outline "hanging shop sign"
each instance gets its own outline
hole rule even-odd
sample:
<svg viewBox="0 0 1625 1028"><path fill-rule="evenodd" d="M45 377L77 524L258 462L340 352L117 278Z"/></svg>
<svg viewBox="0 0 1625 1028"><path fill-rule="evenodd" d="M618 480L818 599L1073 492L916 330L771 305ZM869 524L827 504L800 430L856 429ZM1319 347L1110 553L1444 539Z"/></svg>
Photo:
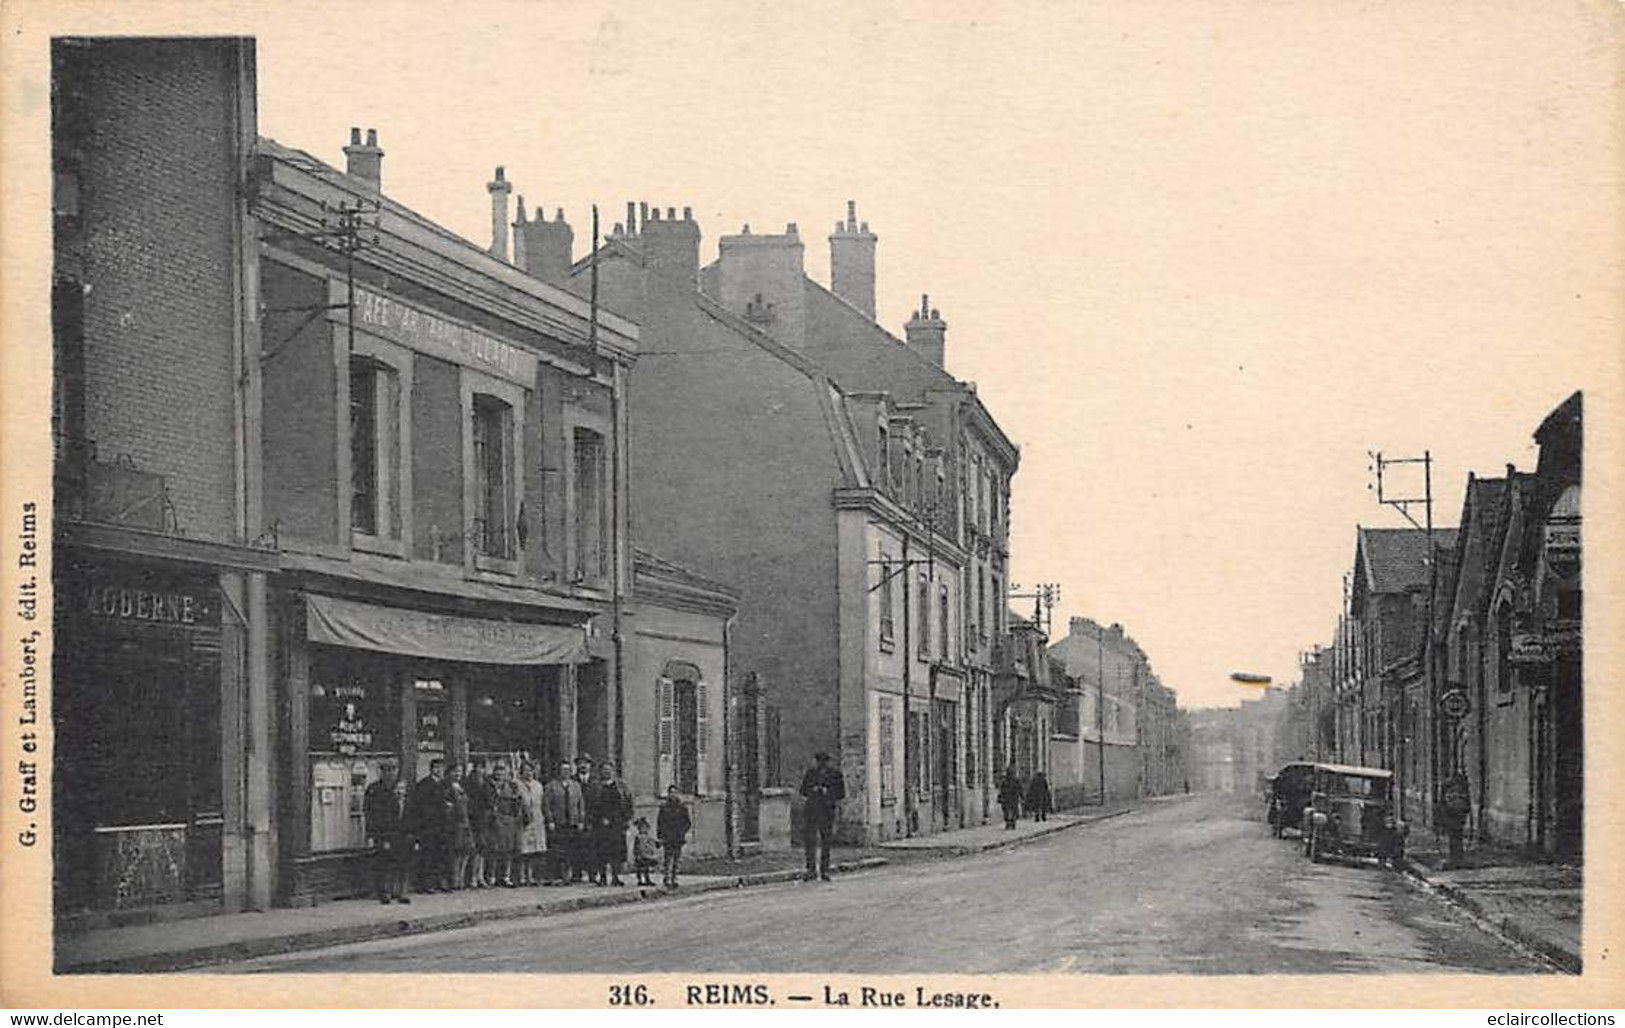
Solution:
<svg viewBox="0 0 1625 1028"><path fill-rule="evenodd" d="M1446 717L1458 720L1467 716L1470 711L1470 702L1466 692L1458 688L1452 688L1443 693L1439 699L1439 709Z"/></svg>
<svg viewBox="0 0 1625 1028"><path fill-rule="evenodd" d="M1552 662L1553 655L1547 642L1540 633L1512 633L1507 659L1514 664L1543 664Z"/></svg>
<svg viewBox="0 0 1625 1028"><path fill-rule="evenodd" d="M580 627L497 621L386 607L312 594L306 598L307 635L311 642L436 659L508 665L583 663L588 659L585 631Z"/></svg>

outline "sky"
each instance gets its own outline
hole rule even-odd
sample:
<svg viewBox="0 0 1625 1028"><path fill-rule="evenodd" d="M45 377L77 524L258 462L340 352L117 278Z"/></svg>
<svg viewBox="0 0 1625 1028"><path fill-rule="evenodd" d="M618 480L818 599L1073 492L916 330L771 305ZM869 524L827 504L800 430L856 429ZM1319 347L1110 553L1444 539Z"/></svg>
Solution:
<svg viewBox="0 0 1625 1028"><path fill-rule="evenodd" d="M490 240L486 182L499 163L531 207L564 208L583 250L592 202L614 222L629 200L695 209L709 261L720 234L801 225L809 275L828 283L827 234L850 198L878 236L878 320L896 334L923 291L948 321L947 368L977 389L1022 454L1012 499L1012 581L1060 583L1057 629L1073 614L1124 624L1186 707L1229 705L1256 693L1227 679L1236 670L1295 680L1300 652L1330 641L1358 525L1404 526L1369 490L1368 451L1435 457L1436 523L1456 524L1466 475L1534 467L1533 429L1571 391L1586 388L1588 415L1615 402L1621 377L1622 217L1619 8L1602 2L1217 3L478 4L456 20L449 5L290 5L239 26L258 35L260 132L339 165L350 125L379 129L385 193L483 245Z"/></svg>

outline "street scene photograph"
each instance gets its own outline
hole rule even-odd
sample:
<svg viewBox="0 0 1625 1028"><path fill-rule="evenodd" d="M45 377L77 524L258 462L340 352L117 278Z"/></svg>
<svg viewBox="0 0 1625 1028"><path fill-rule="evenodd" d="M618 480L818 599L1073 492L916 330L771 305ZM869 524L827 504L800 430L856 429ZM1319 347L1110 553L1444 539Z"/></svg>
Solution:
<svg viewBox="0 0 1625 1028"><path fill-rule="evenodd" d="M48 973L87 983L185 973L203 996L337 973L363 997L423 975L613 975L597 1006L891 1006L827 976L1130 976L1365 976L1370 983L1312 1003L1399 1005L1383 975L1583 984L1617 964L1616 784L1585 654L1619 621L1613 596L1584 588L1582 466L1616 468L1622 346L1621 9L1609 3L1221 3L1197 5L313 4L213 18L7 17L39 131L39 336L7 335L4 359L37 366L37 495L8 483L6 536L27 546L12 572L41 591L39 692L4 720L38 721L50 794L5 857L38 888ZM1016 994L907 987L895 1006L1012 1005ZM640 976L713 975L650 997Z"/></svg>

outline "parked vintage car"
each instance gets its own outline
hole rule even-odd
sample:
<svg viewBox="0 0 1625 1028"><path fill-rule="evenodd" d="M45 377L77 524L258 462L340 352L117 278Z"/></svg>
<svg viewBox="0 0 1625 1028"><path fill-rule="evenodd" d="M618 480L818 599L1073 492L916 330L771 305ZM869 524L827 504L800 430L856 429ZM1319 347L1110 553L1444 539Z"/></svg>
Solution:
<svg viewBox="0 0 1625 1028"><path fill-rule="evenodd" d="M1288 828L1303 833L1302 814L1310 802L1315 764L1308 762L1293 762L1284 765L1270 781L1267 812L1267 819L1274 837L1280 838Z"/></svg>
<svg viewBox="0 0 1625 1028"><path fill-rule="evenodd" d="M1313 767L1310 799L1303 813L1303 842L1305 854L1317 862L1333 857L1375 858L1384 864L1403 856L1406 825L1398 820L1393 805L1393 774L1388 770L1346 765L1318 764Z"/></svg>

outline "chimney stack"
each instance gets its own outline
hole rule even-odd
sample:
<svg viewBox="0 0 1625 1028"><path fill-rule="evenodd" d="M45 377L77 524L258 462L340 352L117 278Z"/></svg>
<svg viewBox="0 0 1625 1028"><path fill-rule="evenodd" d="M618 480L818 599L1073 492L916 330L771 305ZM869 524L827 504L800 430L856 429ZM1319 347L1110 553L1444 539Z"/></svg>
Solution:
<svg viewBox="0 0 1625 1028"><path fill-rule="evenodd" d="M873 320L876 312L875 291L875 256L877 236L871 232L866 222L857 221L855 201L848 200L846 222L838 222L829 238L831 259L831 291Z"/></svg>
<svg viewBox="0 0 1625 1028"><path fill-rule="evenodd" d="M505 170L503 166L496 166L493 179L487 186L491 201L492 241L490 247L491 254L501 260L508 261L508 197L512 189L511 184L505 179Z"/></svg>
<svg viewBox="0 0 1625 1028"><path fill-rule="evenodd" d="M692 289L697 287L701 232L693 218L691 207L684 207L680 219L676 207L667 207L663 219L657 206L652 213L652 218L641 225L640 237L646 269L664 278L684 285Z"/></svg>
<svg viewBox="0 0 1625 1028"><path fill-rule="evenodd" d="M804 247L795 224L790 222L783 234L753 233L747 224L739 234L720 237L717 267L716 297L729 311L757 322L781 343L799 349L806 345Z"/></svg>
<svg viewBox="0 0 1625 1028"><path fill-rule="evenodd" d="M573 230L566 220L562 208L556 209L554 222L546 222L544 205L538 204L533 220L516 222L515 257L520 267L535 278L553 284L563 284L569 276L573 261Z"/></svg>
<svg viewBox="0 0 1625 1028"><path fill-rule="evenodd" d="M905 337L907 345L940 368L945 366L945 340L946 324L942 319L938 310L930 306L928 295L922 294L920 307L905 325Z"/></svg>
<svg viewBox="0 0 1625 1028"><path fill-rule="evenodd" d="M366 132L366 143L362 143L360 127L352 127L349 145L343 148L347 159L347 174L363 183L373 192L381 192L381 160L385 153L378 146L376 129L368 128Z"/></svg>

